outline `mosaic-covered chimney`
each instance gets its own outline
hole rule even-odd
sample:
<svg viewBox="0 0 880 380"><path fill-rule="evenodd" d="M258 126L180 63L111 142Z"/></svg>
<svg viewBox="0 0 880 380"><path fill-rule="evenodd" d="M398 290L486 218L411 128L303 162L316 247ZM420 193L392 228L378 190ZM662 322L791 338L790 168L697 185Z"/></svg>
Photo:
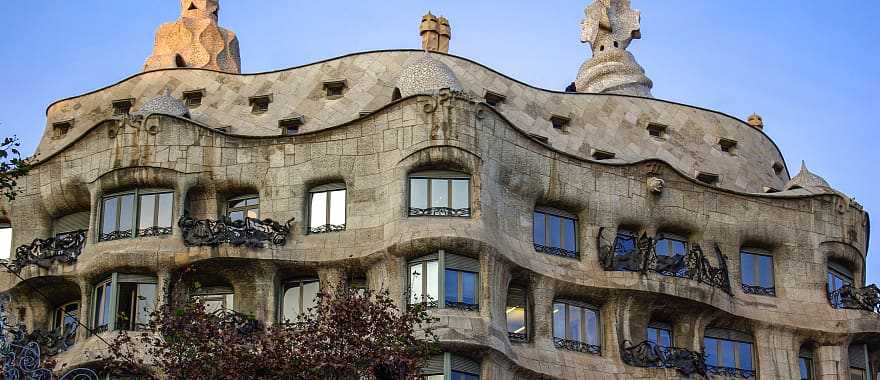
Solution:
<svg viewBox="0 0 880 380"><path fill-rule="evenodd" d="M238 40L234 32L223 28L218 25L219 13L219 0L181 0L181 16L176 22L163 24L157 29L152 56L148 57L144 66L144 71L169 68L178 68L182 67L201 68L233 73L241 73L241 64Z"/></svg>
<svg viewBox="0 0 880 380"><path fill-rule="evenodd" d="M451 38L451 28L447 19L441 16L435 16L429 11L422 19L420 26L420 33L422 40L422 47L425 51L445 53L449 53L449 45Z"/></svg>

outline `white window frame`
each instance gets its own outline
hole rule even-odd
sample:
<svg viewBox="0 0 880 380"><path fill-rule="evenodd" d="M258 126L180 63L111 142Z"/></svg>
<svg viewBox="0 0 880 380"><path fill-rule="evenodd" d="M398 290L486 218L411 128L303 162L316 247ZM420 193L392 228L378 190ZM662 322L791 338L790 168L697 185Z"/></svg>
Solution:
<svg viewBox="0 0 880 380"><path fill-rule="evenodd" d="M140 224L141 202L142 196L152 195L156 195L156 200L154 206L152 227L158 227L159 221L160 200L161 195L167 194L171 194L170 227L170 233L160 235L169 235L173 234L175 216L176 212L175 207L176 202L174 190L166 189L135 189L129 191L113 193L102 196L99 207L98 218L99 232L96 239L100 242L127 239L141 237ZM118 232L121 221L120 217L121 213L122 198L128 195L133 196L132 215L132 228L130 237L111 239L103 239L103 235L108 234L104 230L105 206L105 202L110 199L115 199L116 203L115 224L114 230L109 232Z"/></svg>

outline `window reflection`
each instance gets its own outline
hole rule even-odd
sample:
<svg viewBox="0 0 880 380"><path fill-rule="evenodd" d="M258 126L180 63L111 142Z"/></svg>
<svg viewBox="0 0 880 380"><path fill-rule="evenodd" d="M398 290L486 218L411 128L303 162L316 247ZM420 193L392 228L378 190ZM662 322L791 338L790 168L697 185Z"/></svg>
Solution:
<svg viewBox="0 0 880 380"><path fill-rule="evenodd" d="M99 240L105 241L140 236L153 236L170 234L172 229L173 199L173 192L167 192L148 190L136 190L131 192L111 195L103 198L100 223L101 229ZM134 226L137 226L136 232Z"/></svg>
<svg viewBox="0 0 880 380"><path fill-rule="evenodd" d="M7 260L11 258L12 246L12 230L11 226L7 223L0 222L0 260L6 259Z"/></svg>
<svg viewBox="0 0 880 380"><path fill-rule="evenodd" d="M596 347L600 346L600 337L599 328L598 311L590 307L582 306L558 301L554 303L553 316L553 335L555 338L588 344Z"/></svg>
<svg viewBox="0 0 880 380"><path fill-rule="evenodd" d="M510 338L523 341L528 339L527 322L527 302L526 292L523 288L511 287L508 291L506 306L506 316L508 333L513 334Z"/></svg>
<svg viewBox="0 0 880 380"><path fill-rule="evenodd" d="M412 174L409 180L410 191L409 216L455 216L466 217L470 216L470 198L469 179L465 174L453 172L433 171Z"/></svg>
<svg viewBox="0 0 880 380"><path fill-rule="evenodd" d="M310 195L309 229L310 233L320 233L325 232L340 231L346 229L346 191L343 184L333 184L319 187L311 190Z"/></svg>
<svg viewBox="0 0 880 380"><path fill-rule="evenodd" d="M317 280L309 279L311 280L300 280L289 282L285 285L282 301L282 312L281 319L282 323L289 323L297 321L300 314L306 313L317 305L317 298L320 286Z"/></svg>
<svg viewBox="0 0 880 380"><path fill-rule="evenodd" d="M577 222L574 217L562 216L561 213L553 213L541 210L533 212L533 237L536 250L543 252L554 250L564 250L566 256L571 256L577 253Z"/></svg>
<svg viewBox="0 0 880 380"><path fill-rule="evenodd" d="M251 195L249 196L235 198L227 202L227 215L230 220L234 222L239 221L244 221L247 219L260 219L260 203L258 195Z"/></svg>

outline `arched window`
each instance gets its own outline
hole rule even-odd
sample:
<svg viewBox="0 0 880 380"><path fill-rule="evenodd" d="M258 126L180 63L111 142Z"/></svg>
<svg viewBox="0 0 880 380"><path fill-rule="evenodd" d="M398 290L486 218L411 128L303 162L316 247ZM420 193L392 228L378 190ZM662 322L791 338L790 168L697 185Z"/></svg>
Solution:
<svg viewBox="0 0 880 380"><path fill-rule="evenodd" d="M470 310L479 310L479 275L480 265L478 260L473 258L441 252L429 255L409 261L409 268L410 304L423 303L428 303L432 306Z"/></svg>
<svg viewBox="0 0 880 380"><path fill-rule="evenodd" d="M470 217L470 176L464 173L449 171L430 170L410 174L409 179L410 192L409 211L409 216L439 216Z"/></svg>
<svg viewBox="0 0 880 380"><path fill-rule="evenodd" d="M0 221L0 260L7 260L11 258L12 248L12 228L10 223L2 221Z"/></svg>
<svg viewBox="0 0 880 380"><path fill-rule="evenodd" d="M827 277L827 290L829 295L829 299L833 307L838 308L844 308L846 300L841 297L840 290L845 287L850 287L854 286L854 279L853 272L846 266L839 262L832 260L828 260Z"/></svg>
<svg viewBox="0 0 880 380"><path fill-rule="evenodd" d="M251 194L230 199L227 202L226 214L229 219L234 222L239 221L244 221L247 219L260 219L260 200L258 194Z"/></svg>
<svg viewBox="0 0 880 380"><path fill-rule="evenodd" d="M137 236L154 236L172 234L173 206L173 191L157 189L139 189L131 191L113 194L104 197L102 203L100 241L115 240Z"/></svg>
<svg viewBox="0 0 880 380"><path fill-rule="evenodd" d="M191 297L202 302L206 313L218 313L228 311L233 311L235 307L235 301L234 290L231 286L222 285L218 286L208 286L199 288L194 291Z"/></svg>
<svg viewBox="0 0 880 380"><path fill-rule="evenodd" d="M309 192L309 233L320 233L338 231L342 231L346 229L346 215L347 211L346 192L346 185L343 183L334 183L313 188Z"/></svg>
<svg viewBox="0 0 880 380"><path fill-rule="evenodd" d="M815 379L813 360L813 354L812 350L808 347L802 346L799 351L798 358L800 378L802 380L811 380Z"/></svg>
<svg viewBox="0 0 880 380"><path fill-rule="evenodd" d="M529 338L528 331L528 317L527 292L525 288L521 287L510 287L508 290L506 305L506 316L509 339L513 342L528 342Z"/></svg>
<svg viewBox="0 0 880 380"><path fill-rule="evenodd" d="M711 374L723 376L731 376L749 379L757 378L757 374L753 344L753 338L748 334L736 331L716 328L708 328L705 333L704 340L704 354L707 366L707 371Z"/></svg>
<svg viewBox="0 0 880 380"><path fill-rule="evenodd" d="M283 289L280 322L287 323L295 322L300 314L306 313L309 309L315 306L320 288L318 280L312 279L305 279L301 280L290 281L285 283Z"/></svg>
<svg viewBox="0 0 880 380"><path fill-rule="evenodd" d="M767 251L749 248L745 248L740 251L740 263L741 285L742 289L745 293L762 295L767 296L776 296L774 277L774 271L773 258Z"/></svg>
<svg viewBox="0 0 880 380"><path fill-rule="evenodd" d="M533 216L533 240L536 251L565 257L578 258L577 217L574 215L561 210L545 207L536 207Z"/></svg>
<svg viewBox="0 0 880 380"><path fill-rule="evenodd" d="M97 333L109 330L138 330L148 326L150 319L150 315L155 308L157 300L157 280L154 276L113 273L109 278L97 284L94 289L92 311L92 326Z"/></svg>
<svg viewBox="0 0 880 380"><path fill-rule="evenodd" d="M470 359L450 353L443 353L443 354L431 356L426 362L422 369L422 375L421 379L426 380L479 380L481 369L480 363Z"/></svg>
<svg viewBox="0 0 880 380"><path fill-rule="evenodd" d="M399 88L394 88L392 95L392 99L390 100L394 101L398 100L402 98L401 92L400 92Z"/></svg>
<svg viewBox="0 0 880 380"><path fill-rule="evenodd" d="M186 61L185 60L180 54L176 54L175 57L175 66L178 68L182 68L187 67Z"/></svg>
<svg viewBox="0 0 880 380"><path fill-rule="evenodd" d="M569 300L555 300L553 307L553 338L556 348L601 355L601 336L599 313L598 308L586 303Z"/></svg>

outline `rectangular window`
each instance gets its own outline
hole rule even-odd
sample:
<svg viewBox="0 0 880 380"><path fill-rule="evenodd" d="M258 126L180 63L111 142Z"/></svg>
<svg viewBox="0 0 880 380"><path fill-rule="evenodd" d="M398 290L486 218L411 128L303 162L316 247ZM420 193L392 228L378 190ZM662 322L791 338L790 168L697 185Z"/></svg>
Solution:
<svg viewBox="0 0 880 380"><path fill-rule="evenodd" d="M208 294L204 294L194 295L192 298L200 300L204 306L205 312L209 314L224 311L234 311L234 294L231 289L225 292L216 292Z"/></svg>
<svg viewBox="0 0 880 380"><path fill-rule="evenodd" d="M53 331L61 333L62 337L68 334L75 336L78 327L79 309L79 302L71 302L57 308L55 310L52 323L52 327Z"/></svg>
<svg viewBox="0 0 880 380"><path fill-rule="evenodd" d="M511 287L508 291L506 306L506 316L508 332L512 341L528 341L527 314L527 302L526 291L521 288Z"/></svg>
<svg viewBox="0 0 880 380"><path fill-rule="evenodd" d="M655 248L656 255L669 256L683 256L687 254L687 244L686 239L662 233L656 241Z"/></svg>
<svg viewBox="0 0 880 380"><path fill-rule="evenodd" d="M137 236L154 236L171 234L172 230L173 198L173 192L162 192L137 191L130 193L120 194L104 197L102 204L100 241L114 240L134 237L134 226L137 225Z"/></svg>
<svg viewBox="0 0 880 380"><path fill-rule="evenodd" d="M449 216L470 217L469 178L454 178L454 175L441 173L434 177L428 175L424 176L411 176L410 181L410 216Z"/></svg>
<svg viewBox="0 0 880 380"><path fill-rule="evenodd" d="M111 327L116 330L137 330L146 327L149 323L157 301L157 289L155 278L135 275L127 275L114 273L111 278L95 286L93 308L92 325L97 332L108 331Z"/></svg>
<svg viewBox="0 0 880 380"><path fill-rule="evenodd" d="M577 257L577 221L572 217L563 216L541 211L535 211L533 215L533 234L535 249L540 252L555 254L558 252L559 256Z"/></svg>
<svg viewBox="0 0 880 380"><path fill-rule="evenodd" d="M247 219L260 219L260 205L259 196L255 195L242 197L235 198L227 202L227 215L230 220L234 222L243 221Z"/></svg>
<svg viewBox="0 0 880 380"><path fill-rule="evenodd" d="M647 340L661 347L672 347L672 332L670 328L663 326L649 326L646 331L647 336Z"/></svg>
<svg viewBox="0 0 880 380"><path fill-rule="evenodd" d="M811 358L803 357L799 357L799 364L800 380L814 380L813 373L813 364Z"/></svg>
<svg viewBox="0 0 880 380"><path fill-rule="evenodd" d="M12 229L9 224L0 223L0 260L7 260L11 258L12 246Z"/></svg>
<svg viewBox="0 0 880 380"><path fill-rule="evenodd" d="M455 304L476 305L477 303L478 286L477 281L478 273L468 272L450 269L445 269L445 300L447 306L454 306Z"/></svg>
<svg viewBox="0 0 880 380"><path fill-rule="evenodd" d="M600 336L598 311L589 307L575 305L557 301L554 303L553 314L553 331L554 341L557 347L592 353L596 354L600 354Z"/></svg>
<svg viewBox="0 0 880 380"><path fill-rule="evenodd" d="M330 190L312 190L310 201L310 218L309 233L319 233L345 230L346 226L346 191L343 185L331 185L337 187L343 187Z"/></svg>
<svg viewBox="0 0 880 380"><path fill-rule="evenodd" d="M94 296L95 298L93 318L93 328L99 332L108 331L111 313L110 306L112 286L111 281L107 281L96 286Z"/></svg>
<svg viewBox="0 0 880 380"><path fill-rule="evenodd" d="M285 287L284 293L282 297L281 318L283 323L295 322L300 314L306 313L310 309L315 307L320 288L318 280L303 280L288 283Z"/></svg>
<svg viewBox="0 0 880 380"><path fill-rule="evenodd" d="M833 307L837 308L841 308L845 306L844 302L841 298L839 290L844 287L849 286L853 286L854 283L852 273L844 267L834 262L829 262L829 265L827 275L827 283L829 298Z"/></svg>
<svg viewBox="0 0 880 380"><path fill-rule="evenodd" d="M704 337L705 357L706 363L710 368L710 372L713 371L711 367L737 369L747 371L754 371L752 343L712 337Z"/></svg>
<svg viewBox="0 0 880 380"><path fill-rule="evenodd" d="M772 256L743 250L740 257L741 277L742 288L745 293L756 294L770 296L775 296L774 274L773 261Z"/></svg>
<svg viewBox="0 0 880 380"><path fill-rule="evenodd" d="M411 296L410 303L435 303L440 299L439 294L439 265L438 261L425 261L411 264L409 272L410 278Z"/></svg>

